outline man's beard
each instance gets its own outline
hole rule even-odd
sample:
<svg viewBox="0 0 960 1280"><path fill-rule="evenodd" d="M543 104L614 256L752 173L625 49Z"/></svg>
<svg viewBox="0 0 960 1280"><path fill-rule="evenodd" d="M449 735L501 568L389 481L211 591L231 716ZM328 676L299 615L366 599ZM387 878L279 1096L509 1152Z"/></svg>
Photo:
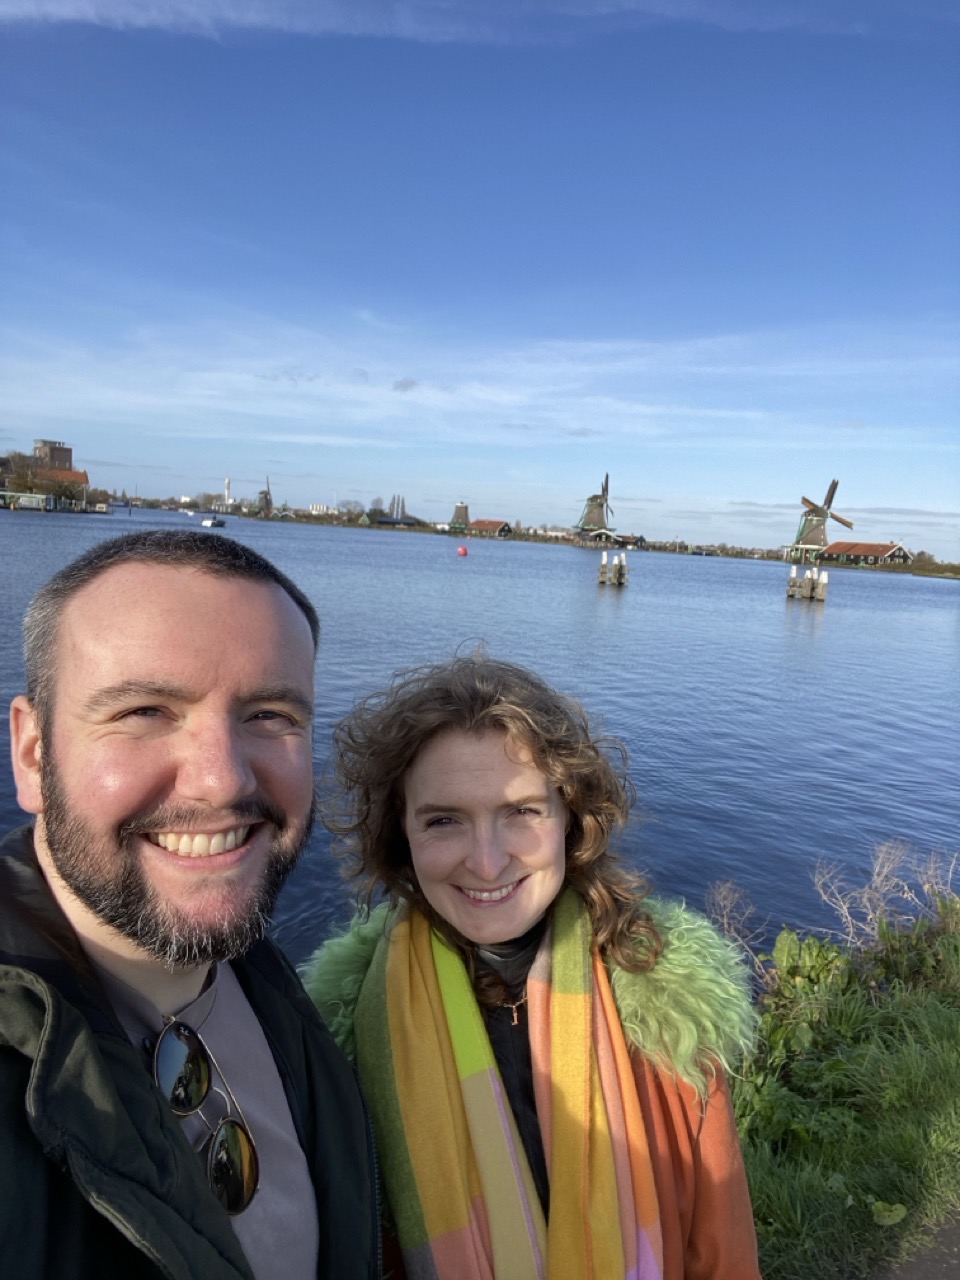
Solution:
<svg viewBox="0 0 960 1280"><path fill-rule="evenodd" d="M197 824L198 810L171 806L132 816L121 825L111 846L93 833L86 821L71 806L55 761L48 754L40 776L46 844L58 873L77 898L100 919L170 969L236 959L264 937L280 889L305 848L314 821L315 803L302 823L291 825L284 812L260 797L242 798L229 807L230 816L238 826L261 821L272 823L276 832L259 882L242 908L224 912L213 923L197 924L173 902L163 900L147 880L135 843L148 832L189 830Z"/></svg>

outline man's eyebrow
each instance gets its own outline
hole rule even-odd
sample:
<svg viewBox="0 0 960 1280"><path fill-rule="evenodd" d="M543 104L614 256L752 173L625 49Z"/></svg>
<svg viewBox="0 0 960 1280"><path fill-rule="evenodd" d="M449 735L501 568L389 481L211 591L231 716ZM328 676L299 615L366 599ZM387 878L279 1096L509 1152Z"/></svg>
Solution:
<svg viewBox="0 0 960 1280"><path fill-rule="evenodd" d="M187 687L164 681L128 680L93 691L84 704L84 711L94 713L133 701L142 700L153 702L192 702L196 700L195 692ZM279 703L295 707L307 717L312 717L314 709L313 700L294 686L279 684L259 687L243 695L238 701L242 704Z"/></svg>
<svg viewBox="0 0 960 1280"><path fill-rule="evenodd" d="M259 688L244 696L241 701L245 703L281 703L295 707L308 717L312 717L314 710L314 700L299 689L289 685L272 685Z"/></svg>
<svg viewBox="0 0 960 1280"><path fill-rule="evenodd" d="M108 709L119 704L139 699L158 701L172 700L179 701L185 700L189 695L185 688L167 682L140 680L127 680L95 690L87 699L84 704L84 711L95 712Z"/></svg>

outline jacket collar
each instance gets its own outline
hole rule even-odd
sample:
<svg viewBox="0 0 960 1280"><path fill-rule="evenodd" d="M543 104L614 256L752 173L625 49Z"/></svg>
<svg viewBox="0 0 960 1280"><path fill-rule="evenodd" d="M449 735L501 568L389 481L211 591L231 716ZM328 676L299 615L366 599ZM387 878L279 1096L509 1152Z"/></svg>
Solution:
<svg viewBox="0 0 960 1280"><path fill-rule="evenodd" d="M36 857L33 826L25 826L10 833L0 841L0 963L30 970L59 991L62 996L81 1010L96 1031L111 1031L122 1034L96 972L67 918L49 889Z"/></svg>

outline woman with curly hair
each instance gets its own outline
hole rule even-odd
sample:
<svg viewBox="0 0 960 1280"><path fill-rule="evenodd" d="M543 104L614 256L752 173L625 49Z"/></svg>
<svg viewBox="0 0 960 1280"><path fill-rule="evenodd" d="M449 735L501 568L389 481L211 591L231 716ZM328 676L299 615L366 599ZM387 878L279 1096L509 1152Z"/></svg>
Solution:
<svg viewBox="0 0 960 1280"><path fill-rule="evenodd" d="M388 1206L409 1280L758 1280L753 1218L725 1074L754 1032L747 977L734 948L692 911L647 897L643 882L617 860L609 845L628 818L632 797L622 750L595 738L583 709L523 668L478 653L399 674L387 690L363 700L335 731L336 796L325 816L360 887L363 906L349 933L322 946L305 971L306 985L341 1045L354 1057L373 1116Z"/></svg>

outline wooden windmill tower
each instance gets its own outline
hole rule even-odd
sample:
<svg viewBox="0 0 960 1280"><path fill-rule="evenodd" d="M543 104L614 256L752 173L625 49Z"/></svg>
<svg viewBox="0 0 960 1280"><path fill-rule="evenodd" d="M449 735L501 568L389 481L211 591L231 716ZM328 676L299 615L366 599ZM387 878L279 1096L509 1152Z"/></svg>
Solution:
<svg viewBox="0 0 960 1280"><path fill-rule="evenodd" d="M794 543L787 547L787 559L794 563L814 562L829 543L827 527L828 519L832 519L850 529L854 527L852 521L833 512L832 505L839 481L833 479L821 504L815 503L806 497L801 498L804 510Z"/></svg>
<svg viewBox="0 0 960 1280"><path fill-rule="evenodd" d="M587 498L582 514L575 528L582 536L599 539L612 533L609 522L614 513L608 502L609 484L609 474L607 473L600 493Z"/></svg>

